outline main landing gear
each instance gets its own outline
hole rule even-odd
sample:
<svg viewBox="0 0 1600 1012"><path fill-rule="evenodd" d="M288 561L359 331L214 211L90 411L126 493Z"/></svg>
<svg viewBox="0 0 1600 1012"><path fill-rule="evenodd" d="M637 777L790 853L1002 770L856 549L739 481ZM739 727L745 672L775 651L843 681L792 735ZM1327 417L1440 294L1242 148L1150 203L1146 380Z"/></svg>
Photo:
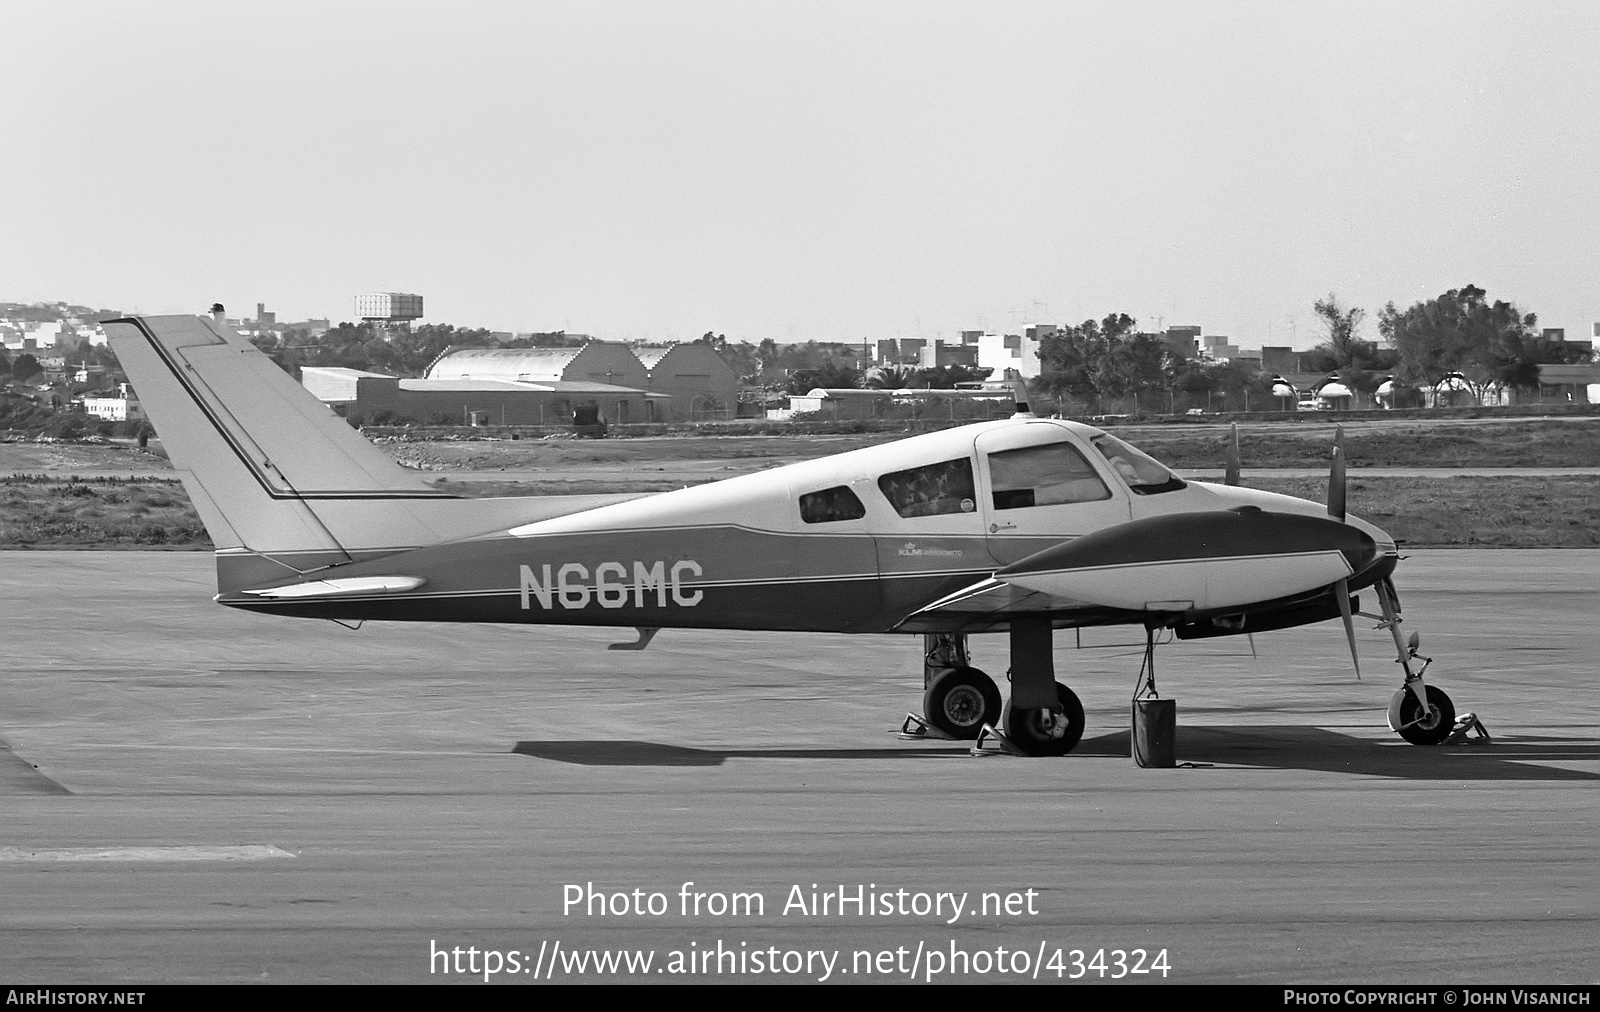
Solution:
<svg viewBox="0 0 1600 1012"><path fill-rule="evenodd" d="M947 737L962 740L978 739L986 727L1002 726L1006 741L1017 751L1034 756L1065 755L1079 743L1086 723L1082 704L1071 690L1054 679L1050 620L1021 618L1010 622L1011 670L1011 699L1002 705L1001 692L992 678L970 665L965 634L925 634L924 717L908 716L901 732L909 736L924 736L930 728Z"/></svg>
<svg viewBox="0 0 1600 1012"><path fill-rule="evenodd" d="M946 737L959 740L977 739L984 725L993 725L999 722L1002 710L1001 692L993 679L984 672L970 665L965 634L925 634L924 690L923 707L925 724ZM915 715L909 715L905 730L909 734Z"/></svg>

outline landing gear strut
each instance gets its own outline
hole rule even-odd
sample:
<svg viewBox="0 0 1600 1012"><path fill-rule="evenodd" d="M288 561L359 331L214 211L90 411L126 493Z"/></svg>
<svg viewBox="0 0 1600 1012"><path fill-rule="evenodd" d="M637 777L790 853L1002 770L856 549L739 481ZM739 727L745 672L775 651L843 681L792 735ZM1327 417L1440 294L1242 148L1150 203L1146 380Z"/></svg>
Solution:
<svg viewBox="0 0 1600 1012"><path fill-rule="evenodd" d="M1382 625L1391 631L1398 655L1397 660L1404 672L1404 683L1391 699L1389 710L1389 725L1411 744L1432 746L1445 743L1455 731L1455 708L1449 696L1439 688L1424 683L1423 675L1433 659L1418 655L1419 637L1414 632L1408 640L1403 640L1399 628L1401 621L1399 603L1392 584L1387 579L1377 582L1376 588L1382 612ZM1410 662L1420 657L1423 666L1413 673Z"/></svg>
<svg viewBox="0 0 1600 1012"><path fill-rule="evenodd" d="M981 749L985 734L993 735L995 726L1003 726L1008 751L1037 756L1066 754L1079 743L1085 726L1083 706L1071 689L1053 680L1052 627L1047 619L1023 619L1011 621L1011 699L1003 705L1000 689L986 673L971 666L965 634L924 634L924 716L909 715L900 730L903 737L924 738L930 731L958 740L978 740Z"/></svg>
<svg viewBox="0 0 1600 1012"><path fill-rule="evenodd" d="M1053 667L1053 630L1049 619L1015 618L1010 622L1011 670L1011 697L1005 709L1004 730L1007 738L1020 751L1033 756L1057 756L1067 754L1079 743L1085 727L1085 716L1081 703L1071 689L1055 681Z"/></svg>

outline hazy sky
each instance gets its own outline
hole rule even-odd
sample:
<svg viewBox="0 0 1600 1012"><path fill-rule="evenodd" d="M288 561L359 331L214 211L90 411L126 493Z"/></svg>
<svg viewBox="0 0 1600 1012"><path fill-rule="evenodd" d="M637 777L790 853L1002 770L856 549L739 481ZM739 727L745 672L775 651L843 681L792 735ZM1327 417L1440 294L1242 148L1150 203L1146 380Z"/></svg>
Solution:
<svg viewBox="0 0 1600 1012"><path fill-rule="evenodd" d="M1581 338L1600 317L1600 4L1448 3L609 3L88 3L0 1L0 300L66 300L140 312L198 312L220 300L236 315L263 301L283 319L350 318L357 292L421 292L431 321L516 330L567 329L612 338L691 338L711 329L748 341L932 336L1129 311L1148 327L1192 322L1249 346L1316 341L1311 302L1331 291L1372 314L1473 282Z"/></svg>

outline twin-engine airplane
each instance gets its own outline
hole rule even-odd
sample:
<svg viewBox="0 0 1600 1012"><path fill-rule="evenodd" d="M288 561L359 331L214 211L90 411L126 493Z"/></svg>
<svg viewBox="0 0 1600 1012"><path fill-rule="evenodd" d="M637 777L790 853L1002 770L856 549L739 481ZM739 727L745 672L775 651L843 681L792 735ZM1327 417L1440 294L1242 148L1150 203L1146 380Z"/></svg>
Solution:
<svg viewBox="0 0 1600 1012"><path fill-rule="evenodd" d="M1088 425L1030 415L954 428L706 485L653 495L460 498L430 486L367 441L224 323L201 316L125 317L104 327L216 547L219 604L277 615L332 619L539 623L638 627L638 649L660 628L923 634L926 722L945 736L970 739L998 724L1016 751L1034 755L1064 755L1084 732L1084 711L1075 693L1055 680L1051 641L1056 628L1128 624L1145 627L1152 676L1155 635L1170 628L1180 638L1238 635L1343 618L1353 655L1354 590L1374 586L1406 678L1390 705L1390 725L1413 744L1439 744L1454 731L1453 703L1411 668L1391 576L1399 557L1392 537L1345 513L1342 457L1337 447L1328 505L1227 485L1186 481L1126 442ZM1003 703L997 682L968 663L968 633L1009 632L1011 697Z"/></svg>

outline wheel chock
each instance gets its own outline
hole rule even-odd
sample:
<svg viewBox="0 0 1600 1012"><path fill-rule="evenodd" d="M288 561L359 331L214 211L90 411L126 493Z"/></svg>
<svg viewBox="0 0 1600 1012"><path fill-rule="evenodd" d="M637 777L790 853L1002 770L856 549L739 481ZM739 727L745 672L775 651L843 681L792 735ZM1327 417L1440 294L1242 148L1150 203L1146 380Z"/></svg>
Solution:
<svg viewBox="0 0 1600 1012"><path fill-rule="evenodd" d="M986 756L1004 754L1019 756L1027 756L998 729L991 724L984 723L978 736L971 747L970 754L974 756Z"/></svg>
<svg viewBox="0 0 1600 1012"><path fill-rule="evenodd" d="M956 740L936 727L932 726L925 718L912 712L908 712L904 721L896 733L898 737L904 740L923 740L927 739L942 740Z"/></svg>
<svg viewBox="0 0 1600 1012"><path fill-rule="evenodd" d="M1443 743L1447 745L1456 744L1491 743L1492 739L1484 726L1474 713L1469 712L1459 716L1451 734Z"/></svg>

